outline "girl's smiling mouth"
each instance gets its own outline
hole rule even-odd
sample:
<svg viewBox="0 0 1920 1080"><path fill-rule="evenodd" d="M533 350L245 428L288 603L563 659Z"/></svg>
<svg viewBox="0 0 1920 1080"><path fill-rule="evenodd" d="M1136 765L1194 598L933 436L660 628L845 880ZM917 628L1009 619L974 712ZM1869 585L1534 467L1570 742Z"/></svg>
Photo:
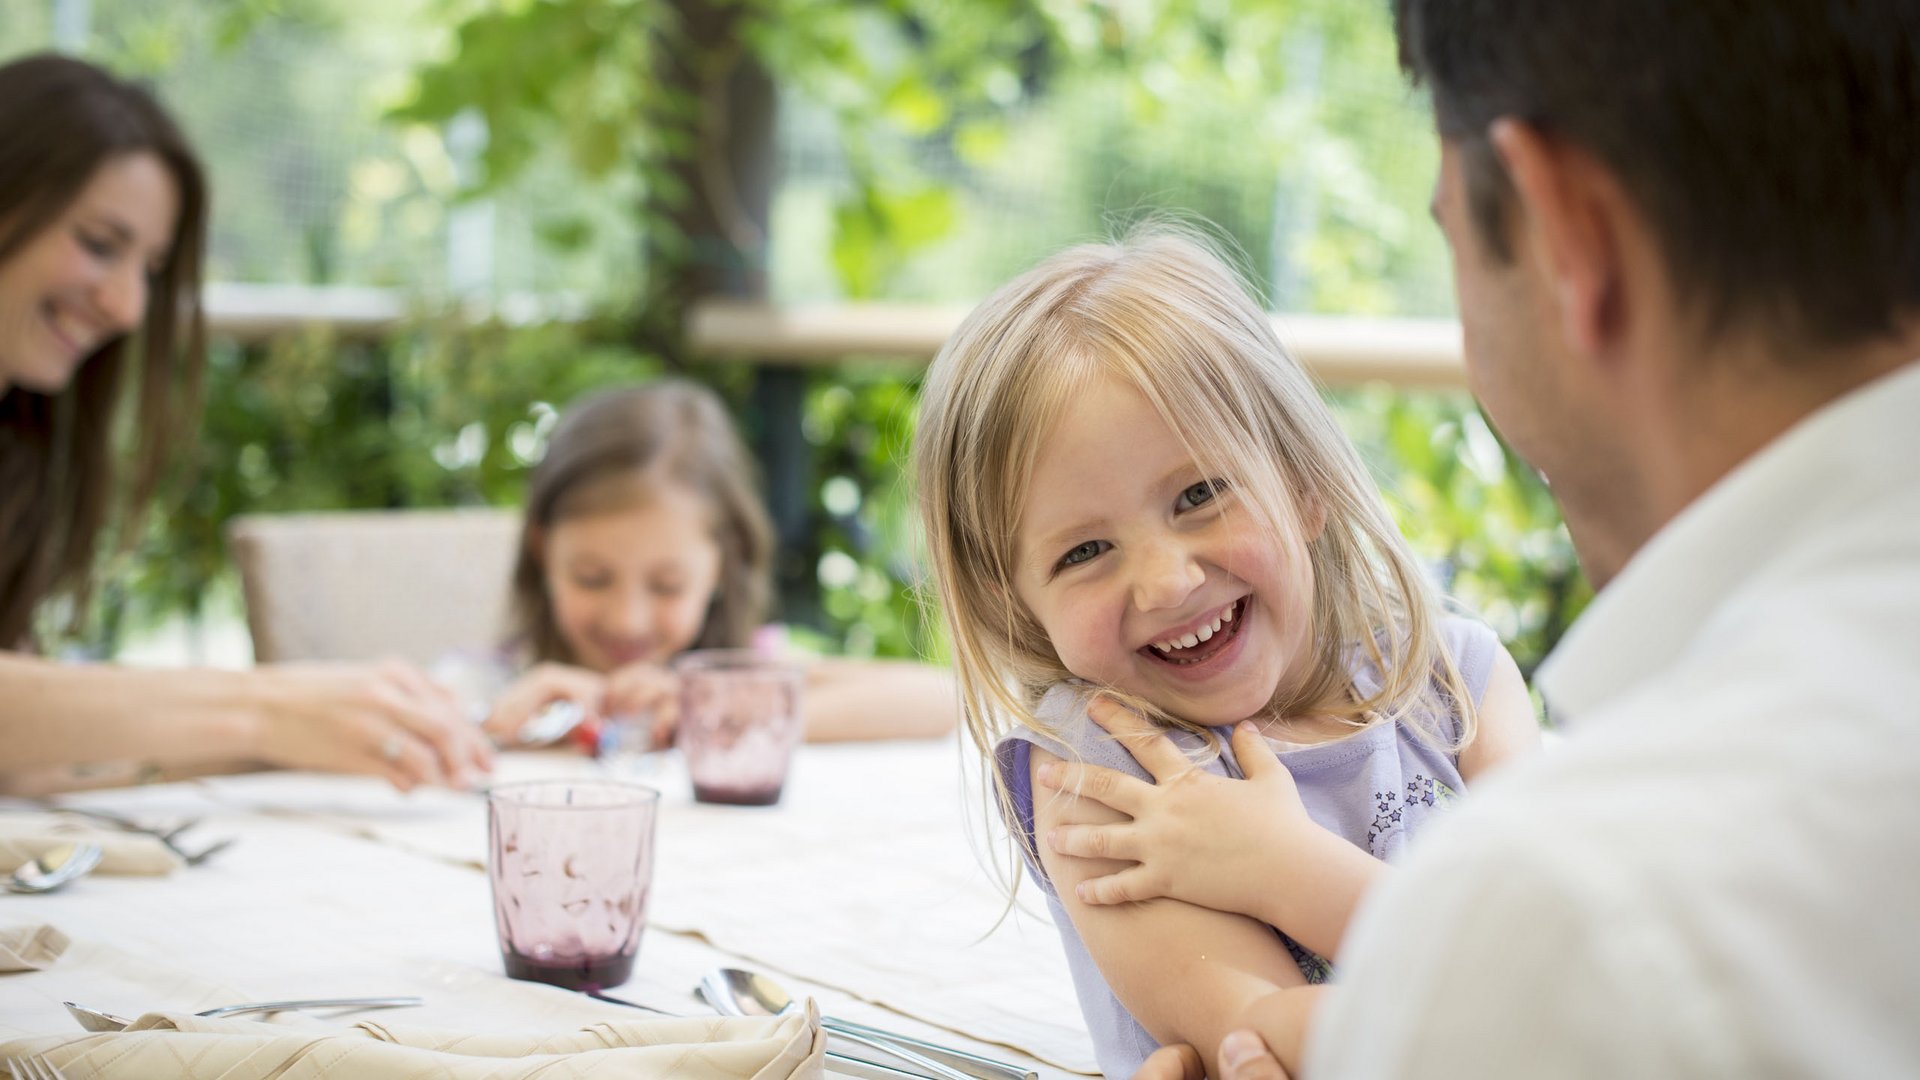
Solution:
<svg viewBox="0 0 1920 1080"><path fill-rule="evenodd" d="M1244 623L1244 615L1250 597L1242 597L1224 609L1209 623L1179 637L1153 642L1136 650L1140 654L1160 663L1182 668L1200 664L1219 655L1237 642Z"/></svg>

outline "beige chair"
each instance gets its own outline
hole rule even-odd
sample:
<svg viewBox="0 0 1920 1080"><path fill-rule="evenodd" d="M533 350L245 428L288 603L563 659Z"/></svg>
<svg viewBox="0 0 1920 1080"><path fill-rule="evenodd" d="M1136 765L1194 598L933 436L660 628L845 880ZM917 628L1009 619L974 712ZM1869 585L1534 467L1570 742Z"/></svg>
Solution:
<svg viewBox="0 0 1920 1080"><path fill-rule="evenodd" d="M516 511L478 510L348 512L242 516L228 524L229 545L241 575L256 661L408 659L428 665L452 649L493 648L502 638L519 522Z"/></svg>

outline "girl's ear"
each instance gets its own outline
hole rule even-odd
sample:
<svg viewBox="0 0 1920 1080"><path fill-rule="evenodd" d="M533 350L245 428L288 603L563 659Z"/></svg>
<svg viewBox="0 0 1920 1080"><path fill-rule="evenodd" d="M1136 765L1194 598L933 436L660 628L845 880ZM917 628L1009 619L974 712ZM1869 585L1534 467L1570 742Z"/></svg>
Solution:
<svg viewBox="0 0 1920 1080"><path fill-rule="evenodd" d="M1309 491L1302 494L1300 509L1302 526L1305 539L1309 544L1318 539L1326 527L1328 515L1326 504L1317 492Z"/></svg>

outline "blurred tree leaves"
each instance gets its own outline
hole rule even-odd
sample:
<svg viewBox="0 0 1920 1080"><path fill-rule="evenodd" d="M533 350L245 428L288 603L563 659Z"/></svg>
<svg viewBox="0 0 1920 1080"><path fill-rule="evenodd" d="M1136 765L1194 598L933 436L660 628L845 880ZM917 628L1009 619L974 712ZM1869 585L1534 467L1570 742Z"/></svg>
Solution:
<svg viewBox="0 0 1920 1080"><path fill-rule="evenodd" d="M658 60L684 38L687 11L704 6L732 18L736 46L792 96L825 113L845 182L822 186L814 296L969 299L1059 245L1113 232L1115 221L1168 209L1211 219L1246 253L1256 285L1282 309L1383 314L1444 314L1445 252L1423 213L1434 159L1425 123L1398 82L1385 6L1336 0L972 0L417 0L434 51L391 113L398 151L347 163L348 204L302 224L306 252L249 248L246 237L228 238L235 265L301 280L328 281L344 247L417 248L458 202L520 184L542 193L536 231L556 250L648 236L651 276L674 275L699 254L664 214L693 197L684 165L698 152L702 102L663 78ZM647 300L628 276L600 272L578 278L611 315L578 323L470 325L455 313L420 315L390 341L362 342L316 333L217 353L198 468L156 517L139 553L116 567L119 599L153 613L194 608L226 571L219 531L232 514L251 511L514 502L556 407L590 387L651 376L664 359L632 343ZM1587 597L1546 489L1502 447L1465 397L1368 389L1335 395L1343 420L1367 453L1408 536L1532 668ZM803 415L815 476L813 550L826 640L857 653L940 654L912 598L919 563L902 468L913 429L913 371L850 366L809 375ZM100 54L128 71L163 72L192 54L187 43L280 37L294 56L304 35L356 32L352 0L206 0L198 5L96 0ZM290 117L318 95L343 93L338 74L290 69L263 92ZM484 121L476 171L464 171L447 135L465 117ZM695 365L743 410L750 371ZM426 286L398 258L381 263L384 282ZM217 221L231 222L236 198L272 199L225 185ZM205 111L224 118L235 102L208 98Z"/></svg>
<svg viewBox="0 0 1920 1080"><path fill-rule="evenodd" d="M1578 566L1569 537L1544 482L1500 441L1470 396L1462 392L1409 392L1378 385L1331 395L1344 426L1372 466L1391 511L1418 554L1428 562L1441 586L1465 608L1497 630L1528 676L1592 597Z"/></svg>

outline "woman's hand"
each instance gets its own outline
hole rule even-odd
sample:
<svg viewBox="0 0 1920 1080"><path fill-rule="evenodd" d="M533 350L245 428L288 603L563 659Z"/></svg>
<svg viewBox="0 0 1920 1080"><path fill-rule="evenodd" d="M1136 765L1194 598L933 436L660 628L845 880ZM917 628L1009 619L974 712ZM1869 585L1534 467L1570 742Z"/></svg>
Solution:
<svg viewBox="0 0 1920 1080"><path fill-rule="evenodd" d="M679 678L662 665L638 661L618 669L609 676L605 700L606 715L645 719L649 722L650 746L660 749L670 744L677 726L680 701Z"/></svg>
<svg viewBox="0 0 1920 1080"><path fill-rule="evenodd" d="M492 749L465 716L453 695L414 666L397 661L374 664L308 664L267 666L258 671L267 689L259 705L257 755L266 764L286 768L367 774L384 777L403 792L421 784L468 788L492 768Z"/></svg>
<svg viewBox="0 0 1920 1080"><path fill-rule="evenodd" d="M553 703L564 701L580 706L583 721L596 721L604 716L603 705L608 689L608 678L583 668L549 662L539 664L526 671L495 699L492 710L481 727L496 745L511 747L522 745L521 734L527 723Z"/></svg>
<svg viewBox="0 0 1920 1080"><path fill-rule="evenodd" d="M1096 800L1133 818L1126 823L1061 827L1048 834L1047 844L1064 855L1132 861L1133 867L1082 882L1076 894L1090 904L1115 904L1166 896L1222 911L1244 914L1276 926L1286 905L1274 903L1276 892L1283 893L1298 861L1317 856L1326 833L1308 817L1292 778L1251 722L1236 727L1231 743L1247 779L1236 780L1203 771L1159 729L1108 699L1098 698L1089 706L1092 719L1116 738L1156 780L1151 784L1116 771L1088 764L1058 764L1040 773L1043 785Z"/></svg>

